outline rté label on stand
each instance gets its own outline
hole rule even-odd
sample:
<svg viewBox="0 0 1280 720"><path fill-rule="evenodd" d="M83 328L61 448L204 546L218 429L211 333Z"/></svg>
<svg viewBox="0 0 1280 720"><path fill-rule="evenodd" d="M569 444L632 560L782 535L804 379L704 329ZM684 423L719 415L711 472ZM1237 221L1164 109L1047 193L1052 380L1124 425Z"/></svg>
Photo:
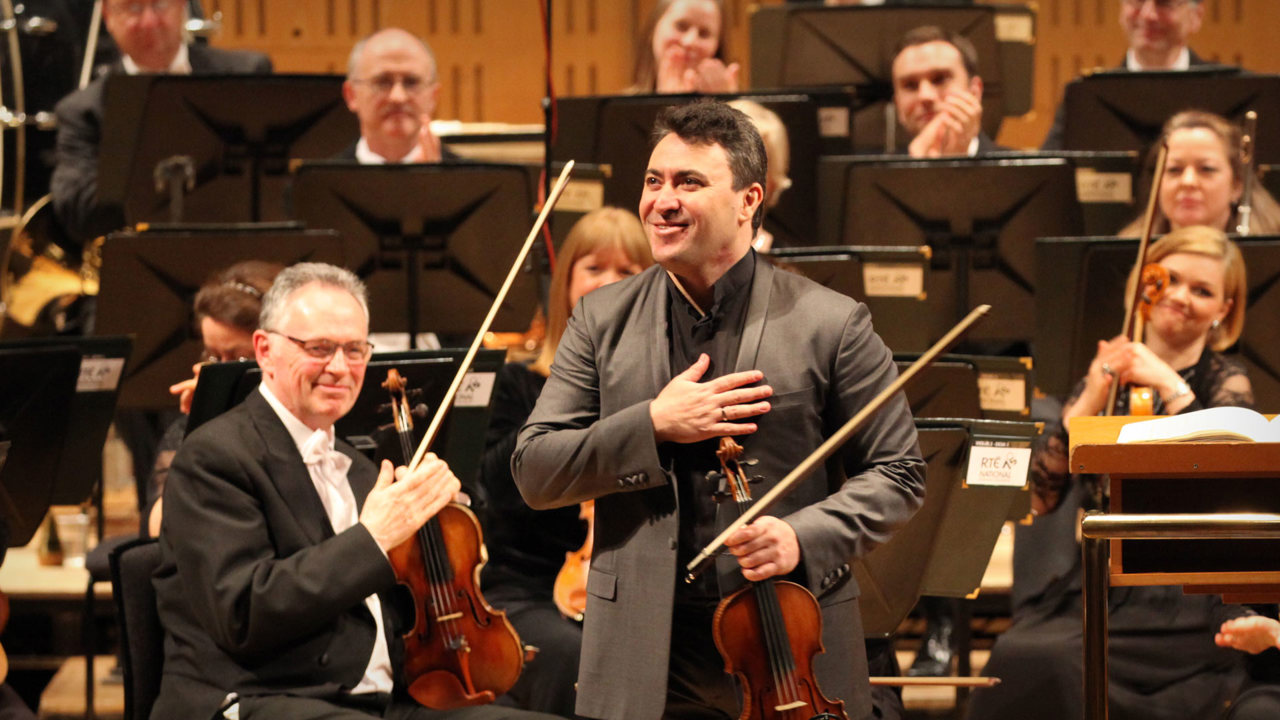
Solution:
<svg viewBox="0 0 1280 720"><path fill-rule="evenodd" d="M976 439L971 446L965 483L970 486L1022 487L1026 485L1029 472L1031 449L1031 441L1008 440L990 440Z"/></svg>

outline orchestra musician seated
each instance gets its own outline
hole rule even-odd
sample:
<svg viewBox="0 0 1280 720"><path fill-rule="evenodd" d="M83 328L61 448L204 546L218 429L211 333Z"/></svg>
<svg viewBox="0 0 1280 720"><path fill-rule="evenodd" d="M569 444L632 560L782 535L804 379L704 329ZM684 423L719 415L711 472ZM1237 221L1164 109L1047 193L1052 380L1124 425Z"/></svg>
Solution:
<svg viewBox="0 0 1280 720"><path fill-rule="evenodd" d="M402 674L403 634L414 623L395 594L396 577L387 556L455 497L460 485L446 463L430 453L413 472L384 460L380 469L334 434L333 424L354 406L372 350L365 288L352 272L327 265L305 262L282 271L264 298L260 326L253 334L254 353L263 374L262 384L242 404L194 430L177 453L170 472L160 539L161 563L154 580L160 617L166 635L163 677L152 717L177 718L489 718L539 716L491 705L443 711L423 709L407 697Z"/></svg>
<svg viewBox="0 0 1280 720"><path fill-rule="evenodd" d="M269 58L260 52L221 49L185 41L184 30L189 4L177 0L106 0L101 3L103 21L121 53L121 59L110 67L107 74L129 74L154 73L208 75L219 74L267 74L273 70ZM51 183L51 193L56 216L70 239L80 245L93 238L121 228L125 224L122 209L101 204L98 197L98 152L103 127L106 75L62 99L55 108L58 124L56 147L56 164Z"/></svg>
<svg viewBox="0 0 1280 720"><path fill-rule="evenodd" d="M692 93L733 93L739 90L739 63L728 63L728 38L724 31L729 25L725 0L658 0L646 21L636 60L633 83L627 92L637 94Z"/></svg>
<svg viewBox="0 0 1280 720"><path fill-rule="evenodd" d="M1221 352L1231 346L1243 331L1246 299L1245 265L1238 247L1217 228L1187 225L1152 243L1146 260L1168 270L1168 285L1151 307L1144 338L1100 340L1087 373L1067 399L1060 417L1047 427L1032 457L1033 513L1069 513L1074 518L1075 505L1103 509L1107 503L1097 476L1071 474L1068 465L1068 431L1073 418L1101 414L1112 382L1150 386L1154 392L1154 413L1171 415L1217 406L1251 406L1253 390L1243 364ZM1249 612L1239 606L1223 604L1217 595L1185 595L1180 586L1113 587L1109 597L1110 713L1119 720L1183 720L1218 717L1244 678L1240 654L1215 646L1214 636L1224 621ZM975 691L970 708L971 720L995 720L1019 718L1077 719L1083 715L1081 554L1074 548L1069 571L1042 574L1036 587L1019 586L1023 579L1015 576L1015 594L1026 598L1015 606L1014 623L996 642L983 674L1003 678L1000 686ZM1129 393L1120 392L1114 414L1129 414ZM1059 542L1075 547L1071 532L1070 522ZM1128 282L1137 283L1139 268L1135 267Z"/></svg>
<svg viewBox="0 0 1280 720"><path fill-rule="evenodd" d="M440 89L437 65L433 51L424 40L402 29L386 27L357 42L350 53L343 93L348 109L358 118L361 136L336 159L356 160L362 164L427 163L456 160L457 156L432 132L431 122L436 110Z"/></svg>
<svg viewBox="0 0 1280 720"><path fill-rule="evenodd" d="M1152 232L1157 235L1191 225L1204 225L1229 233L1237 232L1245 187L1253 185L1249 197L1251 234L1280 234L1280 205L1258 181L1255 170L1245 164L1241 128L1223 117L1203 111L1191 110L1175 114L1163 126L1161 138L1169 147L1164 176L1160 180L1157 206ZM1142 218L1137 218L1121 231L1121 236L1139 236L1142 231ZM1253 183L1245 182L1249 174L1253 174Z"/></svg>

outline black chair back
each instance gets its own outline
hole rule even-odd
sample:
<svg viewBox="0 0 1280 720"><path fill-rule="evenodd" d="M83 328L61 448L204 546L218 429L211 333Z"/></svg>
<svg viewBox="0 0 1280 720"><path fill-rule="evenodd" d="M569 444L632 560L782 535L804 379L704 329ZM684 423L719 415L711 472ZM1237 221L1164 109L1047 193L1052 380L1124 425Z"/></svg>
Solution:
<svg viewBox="0 0 1280 720"><path fill-rule="evenodd" d="M152 539L140 539L120 545L110 555L111 580L121 641L120 662L123 672L126 720L147 720L159 692L164 656L164 634L158 614L155 591L150 578L160 563L159 543Z"/></svg>

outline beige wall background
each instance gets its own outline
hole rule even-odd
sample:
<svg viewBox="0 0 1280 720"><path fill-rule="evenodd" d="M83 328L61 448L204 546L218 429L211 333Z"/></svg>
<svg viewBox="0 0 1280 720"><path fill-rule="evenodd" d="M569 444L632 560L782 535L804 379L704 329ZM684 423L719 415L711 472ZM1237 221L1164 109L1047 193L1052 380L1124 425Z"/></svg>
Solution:
<svg viewBox="0 0 1280 720"><path fill-rule="evenodd" d="M421 35L436 50L443 84L439 116L467 121L541 123L541 102L546 89L542 9L540 0L205 0L206 9L223 13L223 32L213 41L219 46L258 49L270 53L279 72L344 73L347 53L357 39L381 27L399 26ZM1116 66L1123 56L1125 41L1118 22L1121 0L1002 0L1032 7L1037 13L1034 109L1024 117L1007 119L1000 136L1001 143L1016 147L1036 147L1047 131L1065 83L1090 68ZM552 77L557 95L617 93L630 84L639 30L655 0L553 0ZM1274 35L1280 26L1280 3L1275 0L1204 0L1206 20L1191 45L1204 57L1270 73L1280 73L1280 48ZM728 35L732 54L745 64L749 53L749 17L752 6L780 4L782 0L725 0L729 13Z"/></svg>

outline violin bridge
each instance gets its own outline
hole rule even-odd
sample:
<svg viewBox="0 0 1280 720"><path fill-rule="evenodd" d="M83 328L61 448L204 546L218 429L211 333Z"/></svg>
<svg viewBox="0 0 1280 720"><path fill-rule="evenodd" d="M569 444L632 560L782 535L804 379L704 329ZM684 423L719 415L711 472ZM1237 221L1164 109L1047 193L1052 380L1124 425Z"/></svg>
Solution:
<svg viewBox="0 0 1280 720"><path fill-rule="evenodd" d="M797 700L790 703L775 706L775 711L780 712L784 712L808 706L806 702Z"/></svg>

